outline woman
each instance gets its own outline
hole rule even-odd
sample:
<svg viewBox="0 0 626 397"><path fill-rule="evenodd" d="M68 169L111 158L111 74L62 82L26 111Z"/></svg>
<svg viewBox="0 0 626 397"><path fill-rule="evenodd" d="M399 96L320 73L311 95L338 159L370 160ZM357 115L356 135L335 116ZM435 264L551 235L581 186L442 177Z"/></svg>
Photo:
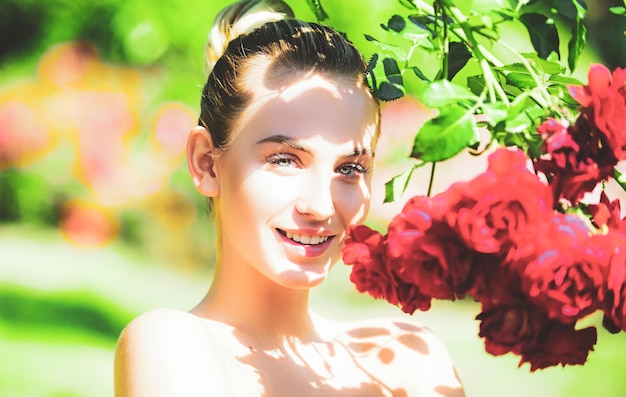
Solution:
<svg viewBox="0 0 626 397"><path fill-rule="evenodd" d="M210 35L209 64L212 68L202 95L200 125L191 131L188 141L188 166L196 189L210 199L218 231L218 257L214 281L205 298L188 313L163 308L145 314L131 322L119 339L115 363L115 388L117 396L309 396L317 395L358 396L459 396L464 394L444 347L428 330L396 320L344 325L331 323L308 311L308 290L322 282L333 264L339 259L347 228L364 220L369 206L371 169L379 130L379 106L366 85L364 60L353 46L331 28L295 20L289 7L280 1L253 0L236 3L221 12Z"/></svg>

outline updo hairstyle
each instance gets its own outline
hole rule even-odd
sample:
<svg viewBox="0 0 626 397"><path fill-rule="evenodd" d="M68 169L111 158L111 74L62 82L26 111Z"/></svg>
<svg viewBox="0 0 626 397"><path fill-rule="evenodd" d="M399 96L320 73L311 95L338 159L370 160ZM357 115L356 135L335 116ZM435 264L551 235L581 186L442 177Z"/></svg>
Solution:
<svg viewBox="0 0 626 397"><path fill-rule="evenodd" d="M202 93L199 123L210 132L215 146L223 152L228 147L234 122L247 105L252 95L246 83L250 74L270 63L262 82L280 88L277 84L285 85L313 72L344 81L352 81L369 91L366 81L366 63L357 49L340 34L331 28L315 23L308 23L295 19L292 9L281 0L244 0L228 6L218 14L210 33L206 56L210 73Z"/></svg>

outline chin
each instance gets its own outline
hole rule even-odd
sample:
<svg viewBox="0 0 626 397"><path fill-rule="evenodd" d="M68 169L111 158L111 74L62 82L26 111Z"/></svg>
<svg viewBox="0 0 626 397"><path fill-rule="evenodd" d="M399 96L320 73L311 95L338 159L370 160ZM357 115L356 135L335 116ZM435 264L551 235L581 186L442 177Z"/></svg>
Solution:
<svg viewBox="0 0 626 397"><path fill-rule="evenodd" d="M277 276L277 282L284 287L295 289L306 289L315 287L323 282L328 274L329 268L325 267L323 269L319 268L312 270L288 270L282 273Z"/></svg>

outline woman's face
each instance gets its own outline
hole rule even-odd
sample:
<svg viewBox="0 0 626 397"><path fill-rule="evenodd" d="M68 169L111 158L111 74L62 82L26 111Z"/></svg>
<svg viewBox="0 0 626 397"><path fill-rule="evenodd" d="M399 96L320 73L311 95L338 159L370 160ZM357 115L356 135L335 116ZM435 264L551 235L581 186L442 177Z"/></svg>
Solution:
<svg viewBox="0 0 626 397"><path fill-rule="evenodd" d="M266 88L261 81L251 82L253 98L234 126L232 145L220 157L215 166L219 189L216 205L220 221L222 266L251 266L255 271L281 285L293 288L311 287L321 282L339 257L347 227L363 221L368 211L370 198L370 171L373 164L373 146L375 142L377 109L375 103L362 87L313 74L279 89Z"/></svg>

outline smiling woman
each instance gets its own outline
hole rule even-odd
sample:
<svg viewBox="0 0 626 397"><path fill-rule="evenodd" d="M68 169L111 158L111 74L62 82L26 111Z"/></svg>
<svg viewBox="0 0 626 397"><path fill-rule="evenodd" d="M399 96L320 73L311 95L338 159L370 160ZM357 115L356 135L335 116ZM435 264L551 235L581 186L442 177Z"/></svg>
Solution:
<svg viewBox="0 0 626 397"><path fill-rule="evenodd" d="M337 324L326 320L308 310L309 289L321 283L339 257L348 227L364 222L369 208L372 163L380 124L379 106L365 82L366 65L358 51L338 33L327 27L294 19L290 8L280 1L252 1L237 2L220 13L210 36L209 65L213 67L203 92L199 125L190 132L187 148L189 170L197 191L212 200L218 231L218 254L215 278L205 298L189 312L162 309L149 312L135 319L121 335L116 353L115 384L116 396L310 396L314 395L361 396L463 396L463 391L447 353L437 338L422 327L400 321L373 320L357 324Z"/></svg>
<svg viewBox="0 0 626 397"><path fill-rule="evenodd" d="M190 136L190 169L200 193L215 198L215 211L220 220L220 271L216 281L228 273L237 271L232 281L247 279L240 271L258 272L279 285L287 287L311 287L322 281L333 263L338 260L345 231L348 225L363 221L369 201L369 175L359 170L370 168L373 139L376 133L376 104L363 88L356 90L354 84L334 82L313 72L309 77L294 82L280 90L264 88L262 80L250 87L254 93L248 106L241 112L231 133L231 143L213 163L205 154L216 150L207 131L202 127L195 129ZM323 244L311 245L310 239L323 239ZM367 155L353 156L361 151Z"/></svg>

